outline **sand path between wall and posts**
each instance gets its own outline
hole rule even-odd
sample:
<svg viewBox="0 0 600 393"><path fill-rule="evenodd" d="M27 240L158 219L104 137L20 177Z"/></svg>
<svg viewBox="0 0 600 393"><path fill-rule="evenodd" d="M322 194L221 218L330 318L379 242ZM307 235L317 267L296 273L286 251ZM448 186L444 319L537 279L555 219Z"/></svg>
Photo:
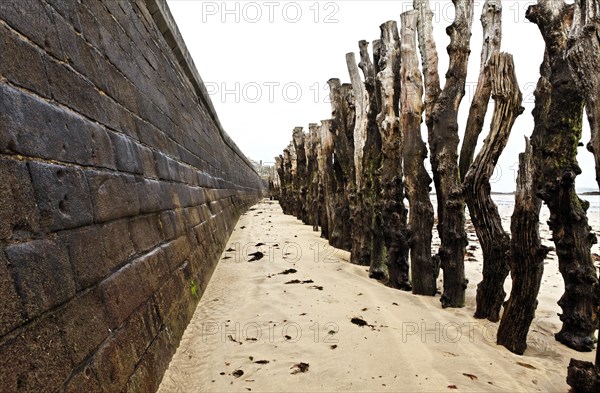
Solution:
<svg viewBox="0 0 600 393"><path fill-rule="evenodd" d="M524 356L516 356L494 342L498 324L473 318L476 285L481 279L481 251L473 233L469 235L473 247L466 267L470 281L467 296L467 307L460 309L441 309L439 296L429 298L391 289L368 277L367 267L349 264L349 252L331 248L319 234L293 217L284 215L276 201L263 201L242 215L161 384L158 392L255 392L416 391L439 392L462 391L569 391L565 378L570 357L592 361L595 354L575 352L555 341L552 334L559 328L557 300L562 292L560 276L555 274L556 262L551 260L544 277L537 316L530 331L529 347ZM501 213L510 215L510 211L501 208Z"/></svg>

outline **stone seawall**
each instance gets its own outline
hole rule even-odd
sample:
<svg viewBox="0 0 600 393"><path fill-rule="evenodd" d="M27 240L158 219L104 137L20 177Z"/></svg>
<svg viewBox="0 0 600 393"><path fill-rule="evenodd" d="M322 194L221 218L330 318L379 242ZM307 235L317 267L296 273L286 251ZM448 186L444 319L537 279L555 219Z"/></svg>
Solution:
<svg viewBox="0 0 600 393"><path fill-rule="evenodd" d="M81 2L56 0L3 0L0 4L0 354L0 392L86 392L155 391L175 349L240 214L262 196L262 182L249 161L224 132L164 0L98 0Z"/></svg>

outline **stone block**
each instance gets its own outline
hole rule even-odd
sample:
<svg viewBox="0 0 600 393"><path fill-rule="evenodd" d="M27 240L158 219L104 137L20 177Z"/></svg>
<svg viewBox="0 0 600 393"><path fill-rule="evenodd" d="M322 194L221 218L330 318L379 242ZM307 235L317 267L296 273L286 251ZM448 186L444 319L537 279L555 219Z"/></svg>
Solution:
<svg viewBox="0 0 600 393"><path fill-rule="evenodd" d="M133 216L139 214L140 208L136 187L136 182L134 177L130 175L117 174L105 172L91 171L86 171L86 177L87 177L94 209L94 217L96 222L104 222L121 218Z"/></svg>
<svg viewBox="0 0 600 393"><path fill-rule="evenodd" d="M0 159L0 182L3 186L0 189L0 240L9 239L15 234L16 237L39 231L39 216L37 208L35 204L35 198L28 170L26 164L20 161L5 159Z"/></svg>
<svg viewBox="0 0 600 393"><path fill-rule="evenodd" d="M106 263L108 270L114 269L123 265L129 258L135 254L135 250L130 237L128 219L114 221L100 226L100 234L104 252L107 258Z"/></svg>
<svg viewBox="0 0 600 393"><path fill-rule="evenodd" d="M2 299L2 307L0 307L0 338L21 324L23 321L21 314L22 307L21 302L17 294L13 279L7 267L7 262L1 252L0 255L0 299Z"/></svg>
<svg viewBox="0 0 600 393"><path fill-rule="evenodd" d="M152 150L144 146L138 144L137 148L141 163L144 176L148 178L158 178L157 164L155 160L154 155Z"/></svg>
<svg viewBox="0 0 600 393"><path fill-rule="evenodd" d="M28 166L30 172L40 216L40 220L44 228L50 231L77 227L93 223L93 216L92 207L85 178L82 171L76 168L36 162L30 162Z"/></svg>
<svg viewBox="0 0 600 393"><path fill-rule="evenodd" d="M62 232L60 236L61 241L68 247L69 255L74 272L78 290L87 288L95 284L108 274L114 266L113 261L107 257L104 247L103 233L100 227L93 226L89 226Z"/></svg>
<svg viewBox="0 0 600 393"><path fill-rule="evenodd" d="M89 357L110 333L109 325L104 306L102 302L101 294L97 287L73 299L60 310L57 314L57 323L60 327L63 334L64 339L67 344L67 349L74 365L77 365Z"/></svg>
<svg viewBox="0 0 600 393"><path fill-rule="evenodd" d="M138 190L137 190L140 203L140 209L141 213L151 213L163 210L170 207L165 206L162 185L160 181L144 179L144 180L137 183Z"/></svg>
<svg viewBox="0 0 600 393"><path fill-rule="evenodd" d="M109 133L115 152L117 170L137 174L143 174L143 167L139 155L138 147L128 138L123 135L112 132Z"/></svg>
<svg viewBox="0 0 600 393"><path fill-rule="evenodd" d="M14 84L21 86L49 99L50 91L43 58L41 52L34 47L31 43L26 41L5 25L0 26L0 51L3 55L3 60L0 60L0 75L2 75Z"/></svg>
<svg viewBox="0 0 600 393"><path fill-rule="evenodd" d="M131 240L137 253L142 253L158 245L162 240L161 235L160 222L159 217L156 213L152 215L147 215L134 218L130 220L130 230Z"/></svg>
<svg viewBox="0 0 600 393"><path fill-rule="evenodd" d="M52 308L66 301L74 296L76 288L71 266L69 262L68 254L65 246L59 242L48 240L35 240L30 242L11 245L5 248L6 253L19 295L23 303L28 318L31 319Z"/></svg>
<svg viewBox="0 0 600 393"><path fill-rule="evenodd" d="M0 387L3 392L36 393L57 390L71 373L72 363L65 344L61 336L61 329L52 319L48 318L30 325L16 336L4 339L0 344Z"/></svg>
<svg viewBox="0 0 600 393"><path fill-rule="evenodd" d="M134 371L136 366L158 331L159 322L152 303L148 302L138 309L126 322L107 339L95 354L90 366L105 392L123 392L129 378Z"/></svg>

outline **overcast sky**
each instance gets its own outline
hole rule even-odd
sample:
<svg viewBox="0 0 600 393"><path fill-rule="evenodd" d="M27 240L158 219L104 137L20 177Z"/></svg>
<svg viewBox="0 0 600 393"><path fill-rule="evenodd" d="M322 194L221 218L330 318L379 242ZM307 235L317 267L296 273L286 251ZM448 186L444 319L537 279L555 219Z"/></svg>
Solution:
<svg viewBox="0 0 600 393"><path fill-rule="evenodd" d="M327 80L334 77L349 83L344 54L358 51L358 40L365 39L369 41L379 38L381 24L389 20L396 20L400 28L399 14L412 8L412 0L377 1L367 0L323 1L218 1L168 0L168 4L201 76L206 84L223 127L249 158L269 163L288 145L294 127L303 126L306 132L309 124L331 117L331 109L328 99ZM499 161L496 175L492 181L494 191L514 191L518 153L524 151L524 136L530 136L533 129L532 111L534 104L533 95L545 47L537 26L525 20L525 11L534 1L503 0L503 33L502 50L513 54L519 83L524 97L525 112L517 119L507 147ZM463 133L478 75L482 40L482 28L479 20L484 0L476 1L466 93L461 105L459 124ZM450 41L444 30L453 21L454 11L451 0L431 0L431 6L434 13L434 30L440 62L440 75L443 84L448 62L446 47ZM579 161L584 173L578 178L578 189L596 188L593 157L585 148L580 148ZM590 139L588 122L584 119L584 144ZM480 142L490 129L487 121ZM493 110L492 103L488 110L488 122Z"/></svg>

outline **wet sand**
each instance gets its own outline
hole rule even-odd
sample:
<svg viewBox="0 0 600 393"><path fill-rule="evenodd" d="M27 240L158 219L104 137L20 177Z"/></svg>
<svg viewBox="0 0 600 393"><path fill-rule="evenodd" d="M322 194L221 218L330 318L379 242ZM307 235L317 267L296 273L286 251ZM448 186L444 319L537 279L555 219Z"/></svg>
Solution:
<svg viewBox="0 0 600 393"><path fill-rule="evenodd" d="M229 240L228 245L162 382L159 392L268 392L291 391L313 392L350 391L425 391L430 392L467 391L567 391L566 370L570 358L592 361L595 354L572 351L554 340L553 335L560 328L558 300L563 291L562 278L558 272L556 254L552 253L546 262L537 315L530 332L525 356L516 356L494 342L498 324L473 318L476 286L481 278L482 260L480 247L473 231L469 229L470 250L465 262L469 282L466 307L461 309L442 309L438 297L423 297L391 289L368 277L367 267L349 264L349 252L334 249L311 228L293 217L283 215L277 202L265 201L243 215ZM499 206L507 230L510 223L511 206ZM547 225L540 227L544 243L551 244ZM591 225L597 230L600 214L590 214ZM504 289L510 293L510 279Z"/></svg>

